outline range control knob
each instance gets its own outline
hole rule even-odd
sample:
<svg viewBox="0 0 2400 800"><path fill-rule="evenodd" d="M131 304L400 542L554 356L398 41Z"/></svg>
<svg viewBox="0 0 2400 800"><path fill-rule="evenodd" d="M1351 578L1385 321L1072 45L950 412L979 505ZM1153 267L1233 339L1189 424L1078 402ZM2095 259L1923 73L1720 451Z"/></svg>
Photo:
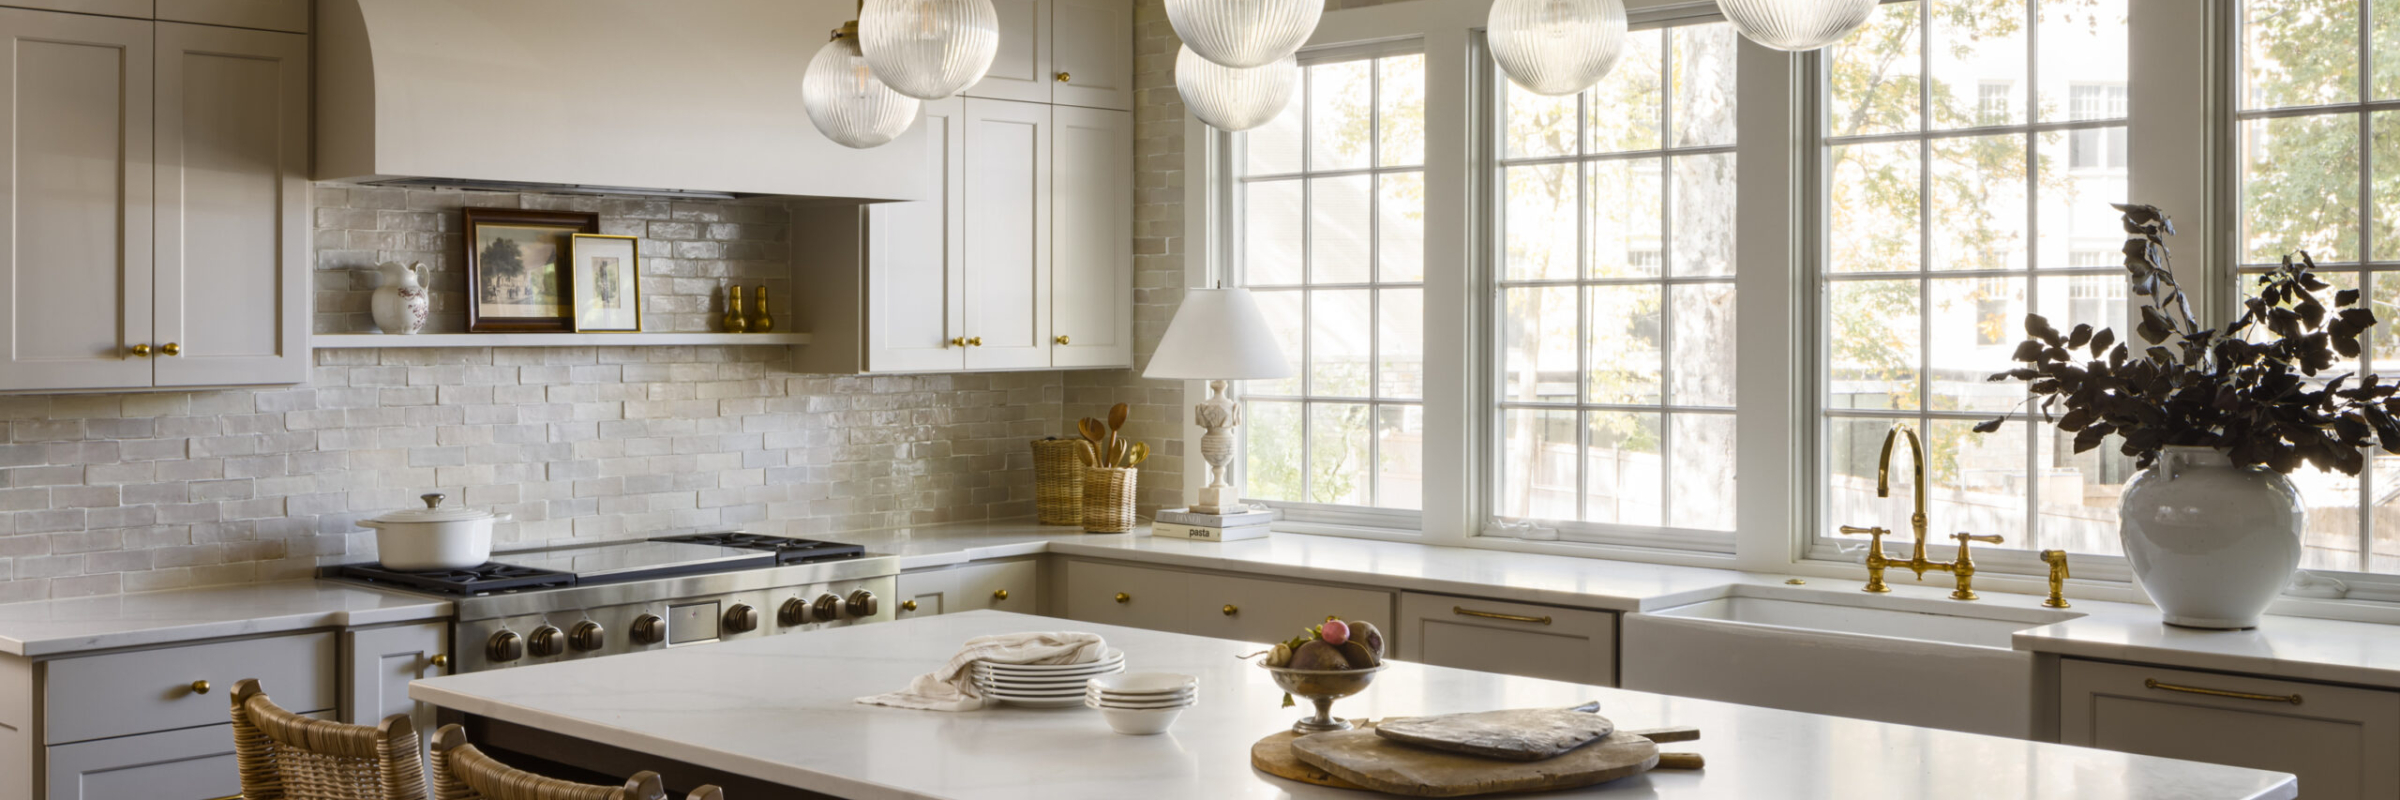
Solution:
<svg viewBox="0 0 2400 800"><path fill-rule="evenodd" d="M661 617L651 614L642 614L632 623L630 633L634 642L645 645L657 644L664 641L667 633L665 621Z"/></svg>
<svg viewBox="0 0 2400 800"><path fill-rule="evenodd" d="M845 604L845 609L849 616L856 618L871 617L879 611L879 602L877 597L870 591L862 589L853 592L849 595Z"/></svg>
<svg viewBox="0 0 2400 800"><path fill-rule="evenodd" d="M813 602L812 608L815 619L819 621L833 621L840 618L842 602L841 597L828 593L819 595Z"/></svg>
<svg viewBox="0 0 2400 800"><path fill-rule="evenodd" d="M737 633L748 632L758 628L761 621L761 615L757 609L747 604L737 603L727 609L724 615L724 626L728 632Z"/></svg>
<svg viewBox="0 0 2400 800"><path fill-rule="evenodd" d="M586 620L577 623L569 630L568 643L574 650L586 652L597 651L605 645L606 638L605 629L595 621Z"/></svg>
<svg viewBox="0 0 2400 800"><path fill-rule="evenodd" d="M779 610L778 617L780 624L784 626L797 626L811 622L809 601L794 597L782 604Z"/></svg>
<svg viewBox="0 0 2400 800"><path fill-rule="evenodd" d="M488 659L496 663L504 663L517 660L525 655L525 647L523 637L512 631L502 631L493 635L487 642L486 654Z"/></svg>
<svg viewBox="0 0 2400 800"><path fill-rule="evenodd" d="M565 644L563 631L553 626L544 625L538 628L526 637L526 649L529 655L536 657L550 657L560 655L564 650Z"/></svg>

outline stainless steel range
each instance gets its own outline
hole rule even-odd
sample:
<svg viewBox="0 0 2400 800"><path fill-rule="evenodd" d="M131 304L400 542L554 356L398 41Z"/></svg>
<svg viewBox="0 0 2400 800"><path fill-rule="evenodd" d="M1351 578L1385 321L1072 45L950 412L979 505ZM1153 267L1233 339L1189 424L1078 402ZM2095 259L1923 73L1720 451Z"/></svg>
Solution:
<svg viewBox="0 0 2400 800"><path fill-rule="evenodd" d="M895 593L896 559L870 555L855 545L728 532L562 547L497 555L497 560L470 570L402 573L367 564L336 568L334 576L386 588L449 597L455 605L450 668L459 673L892 620L880 599Z"/></svg>

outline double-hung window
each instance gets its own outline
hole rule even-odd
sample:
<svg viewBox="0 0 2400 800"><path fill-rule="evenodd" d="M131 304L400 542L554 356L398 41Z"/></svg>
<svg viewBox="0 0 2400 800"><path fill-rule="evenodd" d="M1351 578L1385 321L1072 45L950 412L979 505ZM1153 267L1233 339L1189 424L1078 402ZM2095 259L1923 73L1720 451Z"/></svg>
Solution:
<svg viewBox="0 0 2400 800"><path fill-rule="evenodd" d="M2133 471L2113 440L2082 454L2035 410L1986 435L1972 432L1975 424L2021 407L2028 395L2022 382L1987 380L2009 368L2028 313L2042 314L2063 332L2081 323L2127 331L2120 226L2110 203L2127 201L2128 7L2126 0L1914 0L1883 4L1869 24L1818 57L1819 181L1812 198L1819 237L1819 519L1818 535L1838 524L1886 525L1909 517L1911 469L1905 443L1895 450L1891 499L1877 498L1880 446L1896 424L1916 429L1924 444L1934 536L1960 531L2003 535L2002 549L2062 549L2077 553L2118 554L2116 499Z"/></svg>
<svg viewBox="0 0 2400 800"><path fill-rule="evenodd" d="M1488 300L1498 327L1492 398L1492 515L1561 532L1562 538L1659 544L1683 549L1730 550L1735 493L1735 125L1738 36L1728 23L1636 27L1622 61L1598 86L1573 96L1547 97L1524 91L1494 69L1489 76L1497 102L1494 276L1497 292Z"/></svg>
<svg viewBox="0 0 2400 800"><path fill-rule="evenodd" d="M1302 86L1282 116L1260 128L1230 137L1236 276L1253 294L1294 368L1293 378L1244 384L1243 465L1246 497L1282 509L1286 518L1358 523L1384 527L1414 527L1423 488L1424 393L1425 55L1371 49L1305 54Z"/></svg>

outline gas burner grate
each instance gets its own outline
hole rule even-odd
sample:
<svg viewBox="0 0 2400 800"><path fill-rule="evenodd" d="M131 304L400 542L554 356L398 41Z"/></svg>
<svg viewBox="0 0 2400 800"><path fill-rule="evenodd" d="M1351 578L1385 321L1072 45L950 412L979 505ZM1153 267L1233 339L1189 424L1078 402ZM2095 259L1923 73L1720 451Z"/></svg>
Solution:
<svg viewBox="0 0 2400 800"><path fill-rule="evenodd" d="M573 573L487 562L480 566L467 569L412 572L387 569L377 565L352 565L341 567L338 574L348 578L438 593L467 596L571 586L577 582Z"/></svg>
<svg viewBox="0 0 2400 800"><path fill-rule="evenodd" d="M778 564L814 563L863 557L863 546L822 541L772 536L742 532L718 532L654 538L650 541L694 544L777 552Z"/></svg>

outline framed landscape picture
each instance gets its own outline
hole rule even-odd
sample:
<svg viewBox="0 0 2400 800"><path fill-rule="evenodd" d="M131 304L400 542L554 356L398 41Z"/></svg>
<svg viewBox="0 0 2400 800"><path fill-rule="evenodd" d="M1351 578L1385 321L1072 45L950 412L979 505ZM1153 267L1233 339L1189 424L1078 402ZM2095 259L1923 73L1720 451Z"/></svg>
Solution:
<svg viewBox="0 0 2400 800"><path fill-rule="evenodd" d="M596 213L470 208L462 213L466 233L468 292L467 316L469 332L569 332L575 329L573 278L570 266L574 234L598 232L598 217Z"/></svg>
<svg viewBox="0 0 2400 800"><path fill-rule="evenodd" d="M637 237L580 233L572 236L571 258L573 266L571 280L576 331L631 332L641 330L640 287Z"/></svg>

